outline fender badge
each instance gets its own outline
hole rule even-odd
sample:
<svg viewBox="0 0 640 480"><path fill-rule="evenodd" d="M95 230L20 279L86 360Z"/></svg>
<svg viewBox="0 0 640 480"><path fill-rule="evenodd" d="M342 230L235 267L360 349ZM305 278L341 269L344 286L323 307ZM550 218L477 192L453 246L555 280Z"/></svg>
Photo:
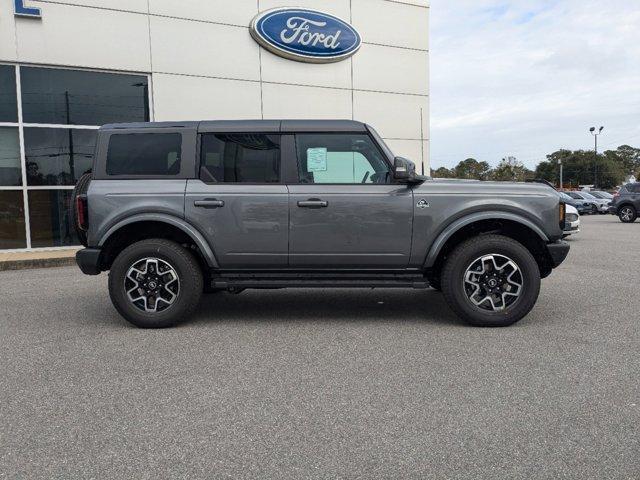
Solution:
<svg viewBox="0 0 640 480"><path fill-rule="evenodd" d="M426 199L421 199L417 204L416 206L421 209L430 208L430 203L425 200Z"/></svg>

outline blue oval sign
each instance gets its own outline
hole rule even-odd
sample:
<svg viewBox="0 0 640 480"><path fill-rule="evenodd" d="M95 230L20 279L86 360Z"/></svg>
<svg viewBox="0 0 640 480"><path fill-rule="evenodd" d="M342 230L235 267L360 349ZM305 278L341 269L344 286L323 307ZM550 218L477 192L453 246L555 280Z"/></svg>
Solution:
<svg viewBox="0 0 640 480"><path fill-rule="evenodd" d="M361 36L351 25L336 17L328 14L313 10L294 8L278 8L261 13L252 21L250 29L251 34L258 43L270 51L280 56L294 60L315 63L325 63L334 62L346 59L358 51L362 43Z"/></svg>

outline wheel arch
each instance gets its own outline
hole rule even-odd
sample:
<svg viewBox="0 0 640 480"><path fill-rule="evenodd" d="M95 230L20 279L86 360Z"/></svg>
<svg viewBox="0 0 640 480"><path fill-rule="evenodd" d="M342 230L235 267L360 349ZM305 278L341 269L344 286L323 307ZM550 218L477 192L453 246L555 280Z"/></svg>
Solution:
<svg viewBox="0 0 640 480"><path fill-rule="evenodd" d="M101 264L107 270L118 253L132 243L149 238L164 238L188 245L196 254L203 268L219 268L214 252L202 234L187 222L171 215L152 213L134 215L118 222L109 228L99 241L98 246L102 251L101 258Z"/></svg>
<svg viewBox="0 0 640 480"><path fill-rule="evenodd" d="M538 263L542 277L548 276L552 269L552 261L546 248L549 238L540 227L528 219L519 215L507 212L497 211L490 212L480 212L463 217L454 221L441 232L431 246L425 262L424 267L427 272L432 272L438 275L449 253L453 251L457 245L474 236L492 234L499 234L513 239L524 245L532 254Z"/></svg>

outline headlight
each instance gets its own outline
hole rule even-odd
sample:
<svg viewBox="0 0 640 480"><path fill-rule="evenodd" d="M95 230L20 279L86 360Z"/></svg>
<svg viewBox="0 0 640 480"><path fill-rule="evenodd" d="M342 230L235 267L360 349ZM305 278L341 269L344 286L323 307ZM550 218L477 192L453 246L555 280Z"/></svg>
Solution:
<svg viewBox="0 0 640 480"><path fill-rule="evenodd" d="M566 221L570 223L572 223L578 220L579 218L579 216L577 214L573 213L567 213L566 216Z"/></svg>

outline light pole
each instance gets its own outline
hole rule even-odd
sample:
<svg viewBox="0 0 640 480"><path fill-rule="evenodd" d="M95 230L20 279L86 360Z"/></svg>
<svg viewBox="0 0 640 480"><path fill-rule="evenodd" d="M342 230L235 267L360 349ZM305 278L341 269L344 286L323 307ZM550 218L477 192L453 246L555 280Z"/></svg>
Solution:
<svg viewBox="0 0 640 480"><path fill-rule="evenodd" d="M559 171L560 181L559 186L559 188L562 192L563 188L563 168L562 159L558 159Z"/></svg>
<svg viewBox="0 0 640 480"><path fill-rule="evenodd" d="M590 130L591 133L594 137L595 142L594 153L595 151L594 158L594 188L598 187L597 186L597 169L598 141L598 137L602 132L605 126L601 126L597 131L595 127L591 127Z"/></svg>

